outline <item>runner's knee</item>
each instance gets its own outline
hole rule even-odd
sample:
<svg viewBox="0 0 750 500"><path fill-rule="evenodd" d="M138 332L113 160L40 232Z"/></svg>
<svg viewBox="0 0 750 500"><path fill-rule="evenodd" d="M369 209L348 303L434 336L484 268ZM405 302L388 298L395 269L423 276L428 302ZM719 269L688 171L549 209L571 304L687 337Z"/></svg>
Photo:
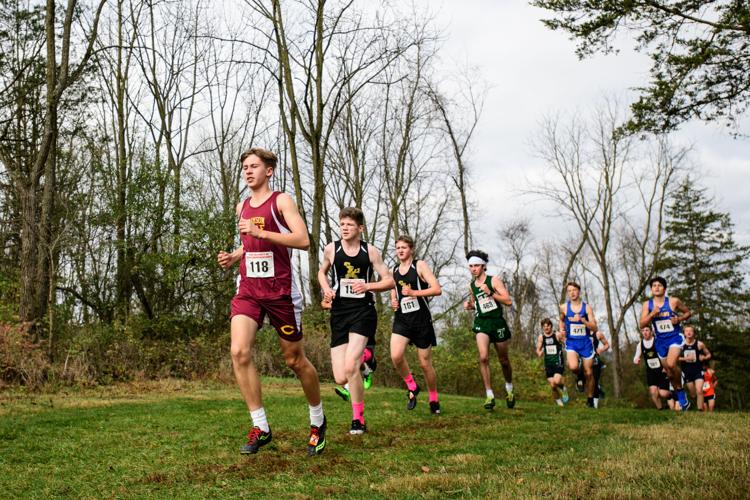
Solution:
<svg viewBox="0 0 750 500"><path fill-rule="evenodd" d="M252 363L253 360L252 351L248 346L238 346L232 345L230 350L231 354L232 361L235 366L246 366Z"/></svg>

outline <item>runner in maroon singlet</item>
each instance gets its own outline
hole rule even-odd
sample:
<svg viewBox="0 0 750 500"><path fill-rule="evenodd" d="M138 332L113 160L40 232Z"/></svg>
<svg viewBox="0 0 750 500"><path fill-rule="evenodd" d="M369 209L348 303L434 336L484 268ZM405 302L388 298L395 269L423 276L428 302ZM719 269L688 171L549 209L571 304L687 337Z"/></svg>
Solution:
<svg viewBox="0 0 750 500"><path fill-rule="evenodd" d="M253 427L248 434L248 442L239 450L245 454L257 453L258 449L271 441L272 435L262 403L260 380L252 356L252 350L257 332L266 317L277 332L286 363L299 378L309 405L311 428L308 449L309 456L320 454L325 447L326 420L323 413L318 376L314 367L306 357L302 343L301 316L302 303L292 275L291 255L293 248L305 250L309 248L308 232L292 198L288 194L270 191L269 181L277 164L277 157L272 152L259 148L252 148L241 155L243 175L251 193L250 197L236 206L242 246L231 253L219 252L218 261L225 270L240 261L240 278L237 292L231 303L231 354L235 376L250 413Z"/></svg>

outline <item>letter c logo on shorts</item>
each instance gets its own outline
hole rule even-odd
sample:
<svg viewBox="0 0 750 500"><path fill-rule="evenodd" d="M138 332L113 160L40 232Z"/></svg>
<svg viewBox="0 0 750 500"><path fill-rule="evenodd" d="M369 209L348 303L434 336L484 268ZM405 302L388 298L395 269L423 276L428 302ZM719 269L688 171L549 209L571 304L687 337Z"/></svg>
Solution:
<svg viewBox="0 0 750 500"><path fill-rule="evenodd" d="M293 335L295 332L295 327L291 325L282 325L284 326L280 327L280 331L285 335Z"/></svg>

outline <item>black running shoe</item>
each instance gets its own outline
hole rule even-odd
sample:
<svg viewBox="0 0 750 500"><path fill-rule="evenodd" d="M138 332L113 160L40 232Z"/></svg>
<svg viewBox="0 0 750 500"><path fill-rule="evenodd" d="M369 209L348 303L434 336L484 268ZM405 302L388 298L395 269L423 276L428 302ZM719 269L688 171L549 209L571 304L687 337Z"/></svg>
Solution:
<svg viewBox="0 0 750 500"><path fill-rule="evenodd" d="M511 391L507 393L506 398L506 402L507 408L512 409L514 408L515 404L515 397L513 391Z"/></svg>
<svg viewBox="0 0 750 500"><path fill-rule="evenodd" d="M324 450L326 445L326 440L327 420L324 415L324 420L320 427L310 425L310 435L308 443L308 456L313 456L321 454Z"/></svg>
<svg viewBox="0 0 750 500"><path fill-rule="evenodd" d="M368 431L367 430L366 424L362 423L357 419L353 419L355 420L352 420L351 427L349 433L352 435L360 435Z"/></svg>
<svg viewBox="0 0 750 500"><path fill-rule="evenodd" d="M413 391L409 390L407 394L408 399L407 408L408 410L412 410L416 407L417 401L417 396L421 391L419 386L417 384L417 386Z"/></svg>
<svg viewBox="0 0 750 500"><path fill-rule="evenodd" d="M439 401L431 401L429 402L430 410L431 414L438 415L441 413Z"/></svg>
<svg viewBox="0 0 750 500"><path fill-rule="evenodd" d="M264 432L258 427L254 427L247 433L248 440L246 444L240 448L241 454L254 454L258 452L259 448L266 445L272 441L272 434L269 428L269 432Z"/></svg>

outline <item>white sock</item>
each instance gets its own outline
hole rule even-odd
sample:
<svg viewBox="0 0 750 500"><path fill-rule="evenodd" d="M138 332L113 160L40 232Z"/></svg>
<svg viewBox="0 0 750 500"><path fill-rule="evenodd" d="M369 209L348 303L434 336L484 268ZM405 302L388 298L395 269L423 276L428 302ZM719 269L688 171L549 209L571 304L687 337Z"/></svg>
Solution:
<svg viewBox="0 0 750 500"><path fill-rule="evenodd" d="M343 386L348 392L349 388L349 384L347 383Z"/></svg>
<svg viewBox="0 0 750 500"><path fill-rule="evenodd" d="M365 363L364 364L363 362L361 371L363 376L364 377L368 376L372 371L369 366Z"/></svg>
<svg viewBox="0 0 750 500"><path fill-rule="evenodd" d="M513 384L511 383L507 383L505 384L506 392L509 393L513 392Z"/></svg>
<svg viewBox="0 0 750 500"><path fill-rule="evenodd" d="M494 398L494 394L492 389L487 389L486 392L486 397L490 398Z"/></svg>
<svg viewBox="0 0 750 500"><path fill-rule="evenodd" d="M599 400L599 398L593 398L594 406L594 408L598 408Z"/></svg>
<svg viewBox="0 0 750 500"><path fill-rule="evenodd" d="M269 432L270 430L265 411L263 407L257 409L250 412L252 422L254 427L258 427L264 432Z"/></svg>
<svg viewBox="0 0 750 500"><path fill-rule="evenodd" d="M558 406L564 406L562 399L556 399L555 402L556 402Z"/></svg>
<svg viewBox="0 0 750 500"><path fill-rule="evenodd" d="M323 423L324 419L324 415L323 410L322 401L316 406L309 405L310 422L312 426L320 427Z"/></svg>

